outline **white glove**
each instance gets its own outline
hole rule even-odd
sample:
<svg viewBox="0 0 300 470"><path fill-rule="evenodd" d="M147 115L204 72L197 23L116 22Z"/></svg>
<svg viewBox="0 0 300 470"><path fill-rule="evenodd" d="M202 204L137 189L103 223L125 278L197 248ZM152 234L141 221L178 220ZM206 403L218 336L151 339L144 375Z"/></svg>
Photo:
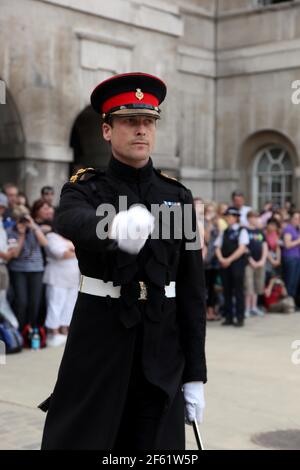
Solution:
<svg viewBox="0 0 300 470"><path fill-rule="evenodd" d="M204 386L203 382L191 382L183 384L183 389L185 404L185 410L186 418L189 424L196 420L199 424L203 422L203 417L205 405L204 392Z"/></svg>
<svg viewBox="0 0 300 470"><path fill-rule="evenodd" d="M154 229L154 217L146 208L139 206L135 206L126 211L121 211L113 219L110 232L110 237L116 240L120 249L131 254L137 254L141 250L150 234Z"/></svg>

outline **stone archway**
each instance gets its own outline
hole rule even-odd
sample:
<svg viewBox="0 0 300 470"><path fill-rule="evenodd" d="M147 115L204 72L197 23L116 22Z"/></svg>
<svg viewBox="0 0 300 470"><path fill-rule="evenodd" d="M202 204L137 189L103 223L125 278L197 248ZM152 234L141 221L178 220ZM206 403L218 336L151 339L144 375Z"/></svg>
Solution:
<svg viewBox="0 0 300 470"><path fill-rule="evenodd" d="M276 148L281 149L287 153L291 161L293 168L296 168L299 164L298 154L295 146L291 140L284 134L276 130L267 129L258 131L247 137L241 146L239 154L239 169L241 177L241 187L244 191L248 200L254 208L258 208L257 196L256 191L257 186L254 180L255 176L255 168L257 165L258 157L263 150L267 148ZM293 200L297 201L298 192L296 180L293 183Z"/></svg>
<svg viewBox="0 0 300 470"><path fill-rule="evenodd" d="M106 168L111 153L109 144L102 138L101 123L100 118L93 110L91 106L87 106L77 117L72 128L70 139L70 145L73 150L74 158L70 170L70 174L74 174L75 171L83 167L89 167Z"/></svg>
<svg viewBox="0 0 300 470"><path fill-rule="evenodd" d="M6 104L1 104L0 107L0 185L8 181L15 183L22 189L25 183L24 176L20 170L20 161L24 159L24 149L25 139L20 116L15 103L9 91L6 88Z"/></svg>

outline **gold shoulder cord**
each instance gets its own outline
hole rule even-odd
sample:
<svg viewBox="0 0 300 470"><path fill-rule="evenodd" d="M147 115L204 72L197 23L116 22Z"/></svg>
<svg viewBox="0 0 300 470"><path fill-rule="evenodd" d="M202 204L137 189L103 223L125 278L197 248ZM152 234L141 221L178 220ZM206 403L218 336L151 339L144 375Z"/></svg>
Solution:
<svg viewBox="0 0 300 470"><path fill-rule="evenodd" d="M86 173L90 171L94 171L94 168L80 168L75 175L71 176L70 181L70 182L75 183Z"/></svg>
<svg viewBox="0 0 300 470"><path fill-rule="evenodd" d="M174 177L172 177L167 174L163 172L160 173L160 174L169 179L171 179L175 181L179 181Z"/></svg>

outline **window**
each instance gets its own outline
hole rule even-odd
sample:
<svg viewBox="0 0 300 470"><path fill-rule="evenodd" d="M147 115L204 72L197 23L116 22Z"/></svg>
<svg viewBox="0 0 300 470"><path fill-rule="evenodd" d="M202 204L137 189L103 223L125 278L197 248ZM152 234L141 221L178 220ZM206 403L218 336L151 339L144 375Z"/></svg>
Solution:
<svg viewBox="0 0 300 470"><path fill-rule="evenodd" d="M256 200L254 205L260 209L262 209L264 204L269 201L279 205L282 207L286 201L292 201L293 185L293 168L290 156L287 151L279 147L274 146L263 149L258 155L254 167L254 195Z"/></svg>

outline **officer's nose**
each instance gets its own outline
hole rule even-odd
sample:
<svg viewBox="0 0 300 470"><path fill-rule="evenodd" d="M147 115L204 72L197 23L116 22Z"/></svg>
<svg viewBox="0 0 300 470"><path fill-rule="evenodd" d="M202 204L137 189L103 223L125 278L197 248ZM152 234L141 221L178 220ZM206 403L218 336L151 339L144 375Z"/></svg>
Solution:
<svg viewBox="0 0 300 470"><path fill-rule="evenodd" d="M138 135L146 135L146 128L144 124L140 124L137 126L136 133Z"/></svg>

